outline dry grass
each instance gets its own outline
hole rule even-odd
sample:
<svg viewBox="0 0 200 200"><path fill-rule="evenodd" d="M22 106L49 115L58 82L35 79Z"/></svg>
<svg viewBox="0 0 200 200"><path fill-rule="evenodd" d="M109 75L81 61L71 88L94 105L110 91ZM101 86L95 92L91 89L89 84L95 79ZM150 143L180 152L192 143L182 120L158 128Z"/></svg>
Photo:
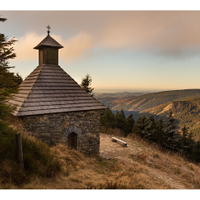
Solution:
<svg viewBox="0 0 200 200"><path fill-rule="evenodd" d="M151 154L140 154L135 158L140 162L128 163L122 160L105 160L98 157L86 157L79 152L74 150L67 150L65 146L60 145L51 149L55 152L60 163L62 163L62 170L56 177L52 178L44 178L37 176L31 177L31 181L23 185L17 186L7 183L3 185L1 183L1 188L27 188L40 189L66 189L64 188L73 189L87 188L96 189L94 188L101 189L152 189L150 188L159 189L164 189L171 188L169 184L162 180L160 180L151 173L150 172L149 164L147 160ZM193 181L193 184L197 184L199 179L195 178ZM5 172L10 169L5 165ZM157 158L157 154L150 159ZM144 165L145 161L148 165ZM190 167L194 168L190 163Z"/></svg>
<svg viewBox="0 0 200 200"><path fill-rule="evenodd" d="M111 128L106 129L104 126L101 126L100 128L100 132L103 133L107 134L108 135L112 135L116 136L121 137L124 135L124 131L120 129L116 128L115 129Z"/></svg>
<svg viewBox="0 0 200 200"><path fill-rule="evenodd" d="M105 160L99 157L87 157L75 150L68 150L64 145L60 145L51 149L56 155L62 167L61 172L52 178L44 178L37 176L32 176L30 182L19 186L13 185L9 180L9 176L10 164L8 160L1 164L4 165L3 172L4 176L8 176L8 181L5 183L0 183L0 188L10 188L15 189L19 188L48 189L81 189L79 188L88 189L156 189L185 188L200 188L200 168L196 165L187 162L183 159L175 155L167 154L163 154L157 151L151 152L144 151L136 155L130 155L130 157L134 162L130 163L122 160Z"/></svg>
<svg viewBox="0 0 200 200"><path fill-rule="evenodd" d="M89 188L106 189L131 189L135 188L139 189L148 188L167 188L167 185L161 182L159 182L151 176L150 176L147 168L136 163L136 164L127 163L121 160L105 160L99 157L86 157L78 151L72 150L68 150L64 145L60 145L52 148L58 159L62 167L61 172L52 178L44 178L37 176L32 176L30 182L19 186L14 185L10 182L0 184L1 188L16 188L51 189L66 189L64 188L73 189L78 189L82 188L85 189ZM4 164L4 173L9 170L9 166L6 160Z"/></svg>
<svg viewBox="0 0 200 200"><path fill-rule="evenodd" d="M1 169L0 176L0 188L9 188L16 189L20 188L27 189L31 188L34 189L190 189L200 189L200 166L188 162L178 155L167 152L164 153L160 151L158 146L149 144L140 138L135 136L134 138L127 138L130 144L136 147L141 146L141 151L136 153L134 152L127 156L131 162L121 159L115 159L107 160L97 156L86 156L75 150L68 150L66 146L60 145L50 148L51 153L55 156L61 167L61 170L55 176L49 177L42 177L37 174L29 176L29 180L20 185L14 184L11 180L13 164L11 161L7 160L0 164ZM29 137L35 143L36 139Z"/></svg>
<svg viewBox="0 0 200 200"><path fill-rule="evenodd" d="M144 165L148 168L150 172L153 172L154 176L160 179L163 179L166 183L168 182L174 189L174 187L183 189L186 188L200 188L200 170L199 166L196 165L188 162L183 158L176 154L167 153L167 152L164 154L154 149L154 151L153 152L149 152L145 151L140 153L136 155L130 155L130 158L134 161L138 162L140 165ZM166 181L166 179L171 179L170 181Z"/></svg>

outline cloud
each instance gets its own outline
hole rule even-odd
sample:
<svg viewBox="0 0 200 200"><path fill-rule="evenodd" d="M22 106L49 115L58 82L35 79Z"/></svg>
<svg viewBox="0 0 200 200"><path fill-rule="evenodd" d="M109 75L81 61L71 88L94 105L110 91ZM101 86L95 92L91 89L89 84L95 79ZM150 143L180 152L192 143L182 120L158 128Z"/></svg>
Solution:
<svg viewBox="0 0 200 200"><path fill-rule="evenodd" d="M34 32L30 33L25 34L25 36L19 38L17 43L15 44L14 48L17 55L16 60L31 60L36 59L37 52L33 48L46 36L39 36Z"/></svg>
<svg viewBox="0 0 200 200"><path fill-rule="evenodd" d="M90 53L90 51L94 46L94 42L93 37L89 34L85 32L80 32L80 33L69 39L70 40L63 41L64 48L61 52L61 56L65 61L70 62L75 59L77 59L85 55L87 55L87 57Z"/></svg>
<svg viewBox="0 0 200 200"><path fill-rule="evenodd" d="M181 51L184 49L200 49L200 12L196 11L154 11L131 11L129 12L120 12L114 16L110 17L102 30L101 34L99 36L99 44L107 48L112 49L134 48L139 49L156 49L168 53L177 51Z"/></svg>
<svg viewBox="0 0 200 200"><path fill-rule="evenodd" d="M51 35L57 42L61 44L64 48L60 50L60 59L62 59L69 63L70 62L81 57L85 55L89 55L90 50L92 49L94 45L92 36L86 32L81 32L79 33L73 37L72 37L67 40L62 40L61 36L57 35ZM46 36L47 35L38 35L34 32L30 33L28 33L24 36L18 39L18 41L15 46L15 51L17 55L16 60L33 60L37 59L38 53L39 52L34 49L33 49L36 45L40 43Z"/></svg>
<svg viewBox="0 0 200 200"><path fill-rule="evenodd" d="M145 50L158 53L159 52L167 54L192 53L200 51L200 11L114 11L72 12L61 12L54 12L55 16L50 12L26 12L18 12L23 18L26 13L32 19L36 16L41 19L40 23L44 22L48 17L52 16L58 20L52 20L52 25L58 32L71 35L70 39L64 40L59 35L52 35L64 48L60 50L60 58L67 62L71 62L84 56L90 55L91 51L94 47L111 50L126 49ZM15 47L17 55L17 59L36 59L37 51L32 49L46 36L44 35L38 35L34 33L27 33L25 36L21 37ZM56 21L60 21L61 27ZM30 22L25 25L30 26ZM37 22L34 26L38 26ZM22 28L27 26L24 25Z"/></svg>

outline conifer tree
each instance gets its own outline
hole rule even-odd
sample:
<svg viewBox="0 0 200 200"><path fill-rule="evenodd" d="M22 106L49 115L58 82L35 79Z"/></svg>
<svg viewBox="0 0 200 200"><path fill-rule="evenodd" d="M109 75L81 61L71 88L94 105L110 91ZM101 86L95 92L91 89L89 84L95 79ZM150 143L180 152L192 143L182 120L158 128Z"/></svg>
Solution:
<svg viewBox="0 0 200 200"><path fill-rule="evenodd" d="M119 112L117 110L115 117L115 124L116 122L115 127L120 129L122 130L125 130L126 126L126 119L123 109Z"/></svg>
<svg viewBox="0 0 200 200"><path fill-rule="evenodd" d="M115 117L113 113L112 112L108 106L103 112L102 117L101 115L100 121L101 125L105 127L106 129L110 128L114 128L115 124Z"/></svg>
<svg viewBox="0 0 200 200"><path fill-rule="evenodd" d="M161 143L161 142L164 138L165 137L164 134L165 134L163 128L164 130L164 123L162 118L159 118L157 122L156 123L156 128L154 137L154 141L159 142L157 143Z"/></svg>
<svg viewBox="0 0 200 200"><path fill-rule="evenodd" d="M14 38L7 40L4 34L2 33L0 33L0 66L3 67L8 68L6 69L10 68L8 60L11 59L12 59L16 57L16 53L15 55L13 46L14 44L17 40ZM3 22L7 20L6 18L1 18L0 16L0 22Z"/></svg>
<svg viewBox="0 0 200 200"><path fill-rule="evenodd" d="M148 118L149 124L149 125L147 129L147 135L149 136L147 136L149 140L154 142L156 138L156 122L153 115L152 115Z"/></svg>
<svg viewBox="0 0 200 200"><path fill-rule="evenodd" d="M135 125L133 129L133 133L134 133L141 136L142 137L148 137L149 121L146 116L147 115L141 115L137 120Z"/></svg>
<svg viewBox="0 0 200 200"><path fill-rule="evenodd" d="M119 112L117 109L116 112L114 116L114 128L118 128L118 124Z"/></svg>
<svg viewBox="0 0 200 200"><path fill-rule="evenodd" d="M5 120L9 115L9 114L13 109L13 107L9 106L7 103L8 100L12 93L16 93L18 91L18 87L22 80L22 78L17 74L18 75L14 75L14 73L9 72L9 70L11 67L9 65L9 59L12 59L16 57L13 46L16 41L15 39L10 39L12 40L7 41L5 35L2 33L0 33L0 118L0 122L3 123L1 120ZM6 18L4 18L0 17L0 22L2 22L6 21Z"/></svg>
<svg viewBox="0 0 200 200"><path fill-rule="evenodd" d="M186 127L184 126L182 129L182 136L179 142L180 143L180 147L183 149L187 149L189 144L188 137L188 131Z"/></svg>
<svg viewBox="0 0 200 200"><path fill-rule="evenodd" d="M16 54L14 52L14 48L13 46L17 40L14 38L13 38L7 41L5 35L2 33L0 33L0 85L1 95L7 95L14 92L17 92L17 87L18 89L19 84L21 84L22 80L21 76L18 74L14 75L16 74L10 72L9 69L14 67L9 66L9 60L15 58L16 56ZM7 20L6 18L1 18L0 16L0 22L3 22Z"/></svg>
<svg viewBox="0 0 200 200"><path fill-rule="evenodd" d="M195 157L194 153L196 146L192 136L192 132L189 133L187 128L185 126L182 128L182 132L181 139L179 141L179 146L181 153L182 153L188 158L192 160L195 160Z"/></svg>
<svg viewBox="0 0 200 200"><path fill-rule="evenodd" d="M167 124L164 126L164 130L165 134L164 133L164 138L162 138L162 143L165 147L174 151L178 151L178 144L180 139L180 135L176 133L174 121L176 120L172 117L172 112L170 112L169 115Z"/></svg>
<svg viewBox="0 0 200 200"><path fill-rule="evenodd" d="M135 122L135 121L133 117L133 116L132 112L126 119L126 125L125 132L126 136L125 134L126 137L130 132L131 134L134 126Z"/></svg>
<svg viewBox="0 0 200 200"><path fill-rule="evenodd" d="M14 109L14 107L8 104L8 100L9 100L12 94L13 93L17 93L19 84L22 82L22 78L17 74L16 76L15 74L10 72L9 69L13 67L9 67L9 60L15 58L16 55L15 55L13 46L16 41L15 39L7 40L4 34L0 32L0 139L1 143L0 148L1 152L6 152L6 154L2 154L2 156L10 154L9 153L9 152L5 150L5 148L2 148L2 143L7 148L7 144L10 144L10 147L15 147L12 145L15 145L15 140L13 140L13 135L17 132L10 127L7 119L9 118L10 114ZM6 21L6 19L0 17L0 22L2 22Z"/></svg>
<svg viewBox="0 0 200 200"><path fill-rule="evenodd" d="M92 79L88 73L85 77L84 79L83 77L81 84L80 85L86 92L92 96L95 95L91 92L95 89L91 87L90 86L92 82Z"/></svg>

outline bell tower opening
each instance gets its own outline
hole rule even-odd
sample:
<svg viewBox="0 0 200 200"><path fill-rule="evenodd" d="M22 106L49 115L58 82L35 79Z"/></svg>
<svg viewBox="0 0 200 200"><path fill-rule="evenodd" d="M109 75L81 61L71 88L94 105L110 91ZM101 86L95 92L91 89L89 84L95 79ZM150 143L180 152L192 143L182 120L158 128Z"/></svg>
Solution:
<svg viewBox="0 0 200 200"><path fill-rule="evenodd" d="M77 134L73 132L71 133L70 133L67 139L67 145L69 149L73 149L77 150Z"/></svg>

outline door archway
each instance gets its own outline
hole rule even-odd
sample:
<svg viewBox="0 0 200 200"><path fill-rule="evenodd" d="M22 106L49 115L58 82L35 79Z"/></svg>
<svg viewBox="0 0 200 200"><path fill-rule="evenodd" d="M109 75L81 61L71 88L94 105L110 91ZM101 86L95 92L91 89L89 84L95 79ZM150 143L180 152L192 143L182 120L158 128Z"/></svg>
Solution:
<svg viewBox="0 0 200 200"><path fill-rule="evenodd" d="M69 149L73 149L77 150L77 134L74 132L73 132L69 134L67 140L67 145Z"/></svg>

